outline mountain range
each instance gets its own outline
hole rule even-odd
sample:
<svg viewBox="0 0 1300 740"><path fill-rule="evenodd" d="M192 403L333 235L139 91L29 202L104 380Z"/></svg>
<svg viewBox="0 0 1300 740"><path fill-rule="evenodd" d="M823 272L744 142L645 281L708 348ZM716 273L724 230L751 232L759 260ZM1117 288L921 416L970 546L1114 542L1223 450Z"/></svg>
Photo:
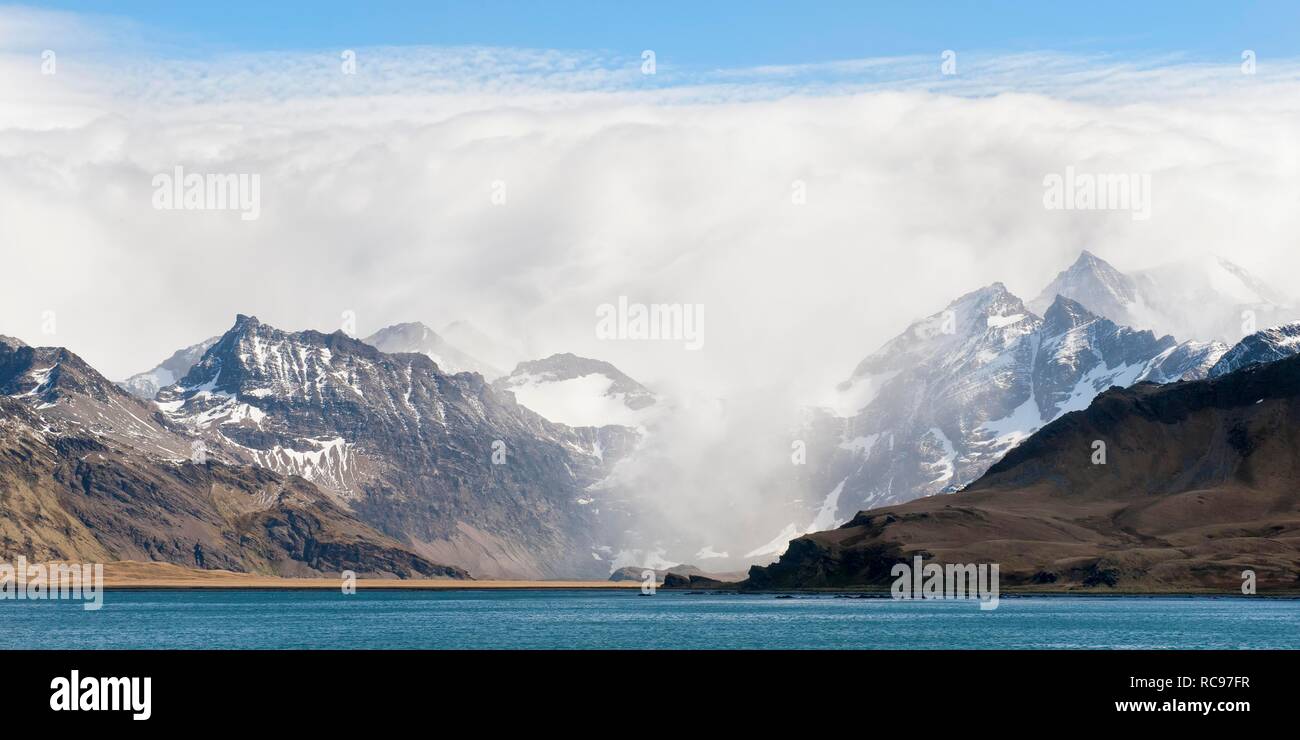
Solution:
<svg viewBox="0 0 1300 740"><path fill-rule="evenodd" d="M999 282L955 299L942 310L920 320L860 362L837 390L833 406L815 411L803 435L810 440L806 499L818 507L804 514L813 520L805 528L794 522L786 532L815 531L836 525L861 509L900 503L925 496L956 491L978 478L1016 444L1061 415L1084 407L1105 388L1146 381L1164 383L1204 378L1229 347L1221 342L1185 341L1124 326L1072 298L1057 294L1043 307L1041 315L1025 303ZM1131 279L1086 251L1048 287L1088 295L1109 311L1122 313Z"/></svg>
<svg viewBox="0 0 1300 740"><path fill-rule="evenodd" d="M312 493L313 500L352 520L389 544L450 573L503 578L606 577L618 550L611 545L629 525L632 513L624 499L600 486L614 465L638 444L639 431L618 425L583 426L555 423L517 403L511 390L527 376L531 392L566 385L570 399L587 408L615 400L631 413L654 403L653 394L609 364L565 354L522 365L496 389L482 375L495 372L418 322L387 327L361 342L342 333L284 332L241 315L226 334L178 351L154 369L115 386L63 348L30 349L17 340L5 340L11 366L5 393L31 399L37 412L46 416L63 413L52 388L77 387L77 419L94 437L130 445L148 437L160 463L179 465L196 449L224 470L258 470ZM464 321L455 325L460 335L490 342ZM580 398L592 373L600 380L591 399ZM170 558L183 564L189 560L179 548ZM244 570L232 558L208 558ZM27 367L17 369L15 357L27 354ZM247 568L266 570L259 560Z"/></svg>
<svg viewBox="0 0 1300 740"><path fill-rule="evenodd" d="M862 511L841 527L795 539L775 565L753 568L744 586L759 589L890 585L892 565L918 556L937 564L999 563L1002 584L1032 588L1161 591L1207 590L1237 592L1251 575L1259 592L1300 589L1300 468L1300 357L1292 356L1269 363L1250 363L1217 377L1162 385L1146 382L1105 391L1086 408L1065 414L1019 444L962 492Z"/></svg>
<svg viewBox="0 0 1300 740"><path fill-rule="evenodd" d="M0 412L10 456L0 475L30 506L7 516L5 552L111 555L192 564L196 544L223 568L286 573L350 570L391 574L522 578L603 577L623 566L685 561L706 554L723 569L770 562L801 534L829 530L861 511L966 490L1027 441L1113 387L1180 386L1233 375L1243 369L1288 357L1300 346L1300 322L1256 331L1232 347L1218 341L1181 340L1120 322L1198 290L1174 285L1221 285L1228 274L1240 287L1204 305L1285 313L1285 300L1229 262L1214 260L1207 278L1177 278L1190 267L1125 274L1086 251L1029 304L998 282L959 297L868 355L835 390L835 404L811 410L798 437L807 443L807 463L764 484L764 507L781 498L790 503L769 513L792 521L778 532L765 531L768 515L738 538L674 532L654 485L690 485L686 478L646 475L673 462L672 436L692 421L673 417L680 409L605 361L564 353L518 363L506 374L494 363L514 353L465 321L436 332L421 323L396 324L359 341L341 332L283 331L243 315L222 335L177 351L159 366L114 385L64 348L30 348L18 340L0 339ZM127 505L113 517L109 492L114 468ZM95 508L76 494L99 490ZM177 520L172 502L189 512Z"/></svg>
<svg viewBox="0 0 1300 740"><path fill-rule="evenodd" d="M159 391L156 404L168 422L215 441L215 448L238 460L314 482L364 521L434 561L455 564L481 577L535 578L608 574L601 562L602 512L586 490L605 476L632 433L616 427L576 428L550 422L494 389L478 373L446 373L424 353L386 353L343 333L285 332L242 315L180 382Z"/></svg>

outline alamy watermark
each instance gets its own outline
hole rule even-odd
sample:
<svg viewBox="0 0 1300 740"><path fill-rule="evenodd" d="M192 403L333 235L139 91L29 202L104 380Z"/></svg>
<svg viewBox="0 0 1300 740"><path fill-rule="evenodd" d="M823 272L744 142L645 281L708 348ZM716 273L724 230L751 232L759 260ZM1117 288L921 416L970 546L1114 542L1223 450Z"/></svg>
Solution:
<svg viewBox="0 0 1300 740"><path fill-rule="evenodd" d="M239 211L241 219L245 221L257 220L260 216L260 175L244 173L187 173L178 164L171 173L166 172L155 175L152 180L153 192L152 201L153 207L158 210L224 210Z"/></svg>
<svg viewBox="0 0 1300 740"><path fill-rule="evenodd" d="M895 579L891 587L891 598L903 600L920 599L978 600L980 610L995 610L999 603L999 564L952 564L924 563L920 555L914 557L912 564L898 563L891 568L891 574Z"/></svg>
<svg viewBox="0 0 1300 740"><path fill-rule="evenodd" d="M103 564L50 563L46 564L29 564L25 557L19 556L14 564L0 562L0 600L52 600L56 599L85 600L83 608L88 611L97 611L103 607Z"/></svg>
<svg viewBox="0 0 1300 740"><path fill-rule="evenodd" d="M1050 173L1043 178L1043 205L1046 210L1128 210L1135 221L1149 220L1151 213L1151 173L1076 173L1074 166L1067 166L1064 174Z"/></svg>
<svg viewBox="0 0 1300 740"><path fill-rule="evenodd" d="M53 711L119 711L132 712L132 720L148 720L151 716L151 677L113 677L81 676L79 670L73 669L68 677L58 676L51 681L50 687L53 691L48 704Z"/></svg>
<svg viewBox="0 0 1300 740"><path fill-rule="evenodd" d="M655 595L657 588L657 575L655 571L650 569L644 569L642 573L642 582L640 588L641 595Z"/></svg>
<svg viewBox="0 0 1300 740"><path fill-rule="evenodd" d="M665 340L682 341L686 350L699 350L704 344L704 304L653 304L631 303L626 296L619 296L617 305L606 303L597 307L596 338L603 340Z"/></svg>

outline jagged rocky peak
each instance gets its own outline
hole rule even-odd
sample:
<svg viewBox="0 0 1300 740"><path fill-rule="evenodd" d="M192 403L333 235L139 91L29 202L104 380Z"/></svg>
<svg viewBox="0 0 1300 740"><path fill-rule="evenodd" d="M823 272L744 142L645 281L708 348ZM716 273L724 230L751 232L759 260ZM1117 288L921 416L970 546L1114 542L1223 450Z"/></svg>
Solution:
<svg viewBox="0 0 1300 740"><path fill-rule="evenodd" d="M203 567L192 554L206 551L208 567L289 575L316 575L348 569L381 575L466 577L464 570L440 565L361 522L353 512L310 483L261 469L276 467L267 456L257 460L261 466L242 465L262 451L229 445L206 429L186 428L165 419L156 406L131 396L67 349L0 342L0 458L12 464L0 466L0 487L11 504L0 518L0 556L17 552L49 559L162 561ZM240 370L240 355L252 356L271 330L244 316L225 337L226 351L205 353L216 372ZM324 452L298 457L312 468L285 469L282 473L300 475L328 467ZM196 443L234 461L192 458ZM205 399L213 395L214 382L199 391Z"/></svg>
<svg viewBox="0 0 1300 740"><path fill-rule="evenodd" d="M1086 347L1093 350L1109 366L1113 366L1118 362L1129 364L1140 364L1152 360L1153 354L1158 355L1177 346L1178 342L1170 335L1158 337L1151 330L1141 330L1119 325L1107 318L1093 313L1081 304L1063 296L1058 296L1045 314L1042 330L1044 341L1050 344L1057 337L1086 331L1090 336L1075 343L1077 347ZM1070 347L1062 347L1066 352L1070 352Z"/></svg>
<svg viewBox="0 0 1300 740"><path fill-rule="evenodd" d="M1041 319L999 282L961 296L942 311L914 324L861 362L849 382L840 385L830 418L818 417L820 426L807 432L811 437L824 433L810 466L808 501L822 503L806 515L822 525L845 519L853 510L963 489L1010 449L1051 420L1085 407L1097 394L1114 385L1123 387L1144 381L1160 383L1203 377L1227 347L1213 342L1186 342L1117 324L1085 303L1064 295L1053 295ZM1078 264L1097 273L1099 260L1087 254ZM801 532L806 524L795 521L787 529Z"/></svg>
<svg viewBox="0 0 1300 740"><path fill-rule="evenodd" d="M1014 295L999 281L954 299L942 310L913 323L901 334L864 359L854 370L850 378L838 388L842 392L850 391L860 380L870 376L901 371L938 354L951 352L954 345L966 344L974 337L990 336L999 341L1032 331L1040 320L1028 310L1021 299Z"/></svg>
<svg viewBox="0 0 1300 740"><path fill-rule="evenodd" d="M1097 321L1099 317L1090 311L1083 305L1062 295L1058 295L1044 313L1044 323L1043 330L1049 336L1063 333L1075 328Z"/></svg>
<svg viewBox="0 0 1300 740"><path fill-rule="evenodd" d="M239 314L232 328L210 347L180 382L159 392L159 402L170 403L198 392L231 396L242 392L245 396L260 398L308 398L326 395L354 395L360 393L355 372L357 363L376 362L384 355L379 350L338 330L328 335L314 330L287 332L260 322L256 317Z"/></svg>
<svg viewBox="0 0 1300 740"><path fill-rule="evenodd" d="M1207 373L1209 377L1215 377L1229 373L1252 364L1273 362L1293 355L1300 351L1300 322L1294 322L1258 331L1245 337L1222 356Z"/></svg>
<svg viewBox="0 0 1300 740"><path fill-rule="evenodd" d="M1132 307L1138 300L1138 289L1134 280L1087 250L1083 250L1073 264L1062 272L1029 304L1031 309L1040 312L1045 311L1054 301L1057 296L1064 296L1080 303L1096 313L1121 322L1128 318Z"/></svg>
<svg viewBox="0 0 1300 740"><path fill-rule="evenodd" d="M440 341L441 337L426 325L420 322L404 322L385 327L364 340L380 349L385 350L379 343L389 343L413 346ZM408 351L406 350L393 350L397 351Z"/></svg>
<svg viewBox="0 0 1300 740"><path fill-rule="evenodd" d="M407 322L386 327L363 340L386 353L415 353L427 355L446 373L476 372L488 378L494 378L503 374L500 369L464 351L421 322Z"/></svg>
<svg viewBox="0 0 1300 740"><path fill-rule="evenodd" d="M132 396L107 379L77 355L64 348L15 346L0 342L0 394L28 407L40 416L42 426L57 433L92 437L128 447L146 447L154 454L162 453L174 457L188 446L188 442L163 421L153 406Z"/></svg>
<svg viewBox="0 0 1300 740"><path fill-rule="evenodd" d="M941 319L950 312L956 320L956 334L961 337L984 333L991 329L1000 329L1017 323L1030 315L1023 301L1008 290L1002 282L995 282L987 286L964 295L951 302L945 310L938 315Z"/></svg>
<svg viewBox="0 0 1300 740"><path fill-rule="evenodd" d="M252 467L227 465L214 460L196 462L165 447L166 435L150 434L136 412L114 416L110 407L78 397L74 405L89 407L89 414L74 423L62 424L66 408L29 405L25 398L0 397L0 486L7 502L0 516L0 561L22 555L36 560L141 561L289 576L322 576L348 570L385 577L468 577L464 570L435 564L362 523L310 483ZM127 411L145 403L119 391Z"/></svg>
<svg viewBox="0 0 1300 740"><path fill-rule="evenodd" d="M1240 326L1243 310L1258 315L1259 323L1274 325L1298 319L1300 315L1287 297L1241 267L1218 255L1205 253L1129 273L1122 272L1091 252L1084 251L1070 267L1060 273L1028 306L1036 312L1045 311L1057 295L1063 295L1082 304L1092 312L1125 326L1147 329L1185 339L1235 341L1241 337Z"/></svg>
<svg viewBox="0 0 1300 740"><path fill-rule="evenodd" d="M1171 382L1181 380L1198 380L1208 377L1212 368L1228 349L1226 344L1215 341L1204 342L1196 341L1189 341L1181 343L1167 351L1161 364L1166 371L1158 382Z"/></svg>
<svg viewBox="0 0 1300 740"><path fill-rule="evenodd" d="M27 346L24 342L16 338L0 335L0 344L12 350L18 348Z"/></svg>

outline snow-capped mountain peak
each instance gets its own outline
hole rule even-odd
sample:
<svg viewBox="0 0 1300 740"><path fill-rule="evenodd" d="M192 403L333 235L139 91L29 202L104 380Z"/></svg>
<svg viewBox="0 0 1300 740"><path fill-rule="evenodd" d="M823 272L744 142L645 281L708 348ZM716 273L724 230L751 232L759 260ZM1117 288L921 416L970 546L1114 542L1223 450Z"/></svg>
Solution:
<svg viewBox="0 0 1300 740"><path fill-rule="evenodd" d="M383 375L384 363L397 364L376 348L339 331L329 334L316 331L286 332L262 323L255 317L240 314L236 319L235 325L213 345L180 382L159 392L159 405L170 413L178 409L177 403L187 406L219 404L229 406L239 415L238 405L266 406L273 404L351 402L365 402L368 389L372 395L382 389L368 388L370 382ZM438 371L427 359L422 368L431 376ZM390 395L398 391L391 388L383 388Z"/></svg>
<svg viewBox="0 0 1300 740"><path fill-rule="evenodd" d="M607 362L562 352L536 361L521 362L510 375L497 380L494 384L499 390L512 392L521 404L551 420L573 426L603 426L607 425L638 426L646 421L648 408L656 404L656 397L651 391Z"/></svg>
<svg viewBox="0 0 1300 740"><path fill-rule="evenodd" d="M500 369L455 346L429 327L420 322L407 322L385 327L363 341L387 353L398 353L407 352L427 355L445 372L451 373L466 372L476 372L488 379L499 377L502 373Z"/></svg>
<svg viewBox="0 0 1300 740"><path fill-rule="evenodd" d="M1083 250L1072 265L1057 275L1029 305L1031 309L1039 313L1045 312L1060 295L1076 301L1096 313L1121 322L1130 314L1133 306L1139 302L1137 287L1134 280L1089 251Z"/></svg>
<svg viewBox="0 0 1300 740"><path fill-rule="evenodd" d="M1186 342L1117 324L1084 303L1061 294L1053 295L1040 318L998 282L957 298L942 311L914 324L859 364L850 379L839 388L842 397L852 401L817 419L807 435L834 434L808 445L819 455L807 500L821 503L813 514L820 525L858 510L961 489L1034 431L1065 413L1085 408L1097 394L1114 385L1127 386L1142 381L1165 382L1203 376L1228 347L1220 343ZM1107 265L1087 254L1076 263L1076 274L1109 275Z"/></svg>
<svg viewBox="0 0 1300 740"><path fill-rule="evenodd" d="M1042 329L1047 336L1055 336L1097 321L1100 317L1087 309L1083 304L1058 294L1043 315L1044 322Z"/></svg>
<svg viewBox="0 0 1300 740"><path fill-rule="evenodd" d="M953 347L965 344L975 337L1013 335L1022 334L1028 327L1025 319L1035 320L1020 299L1008 291L1002 283L997 282L954 299L942 310L913 323L901 334L864 359L856 368L843 390L860 378L898 370L943 353L951 352Z"/></svg>
<svg viewBox="0 0 1300 740"><path fill-rule="evenodd" d="M1031 313L1021 299L1013 294L999 281L955 299L939 316L955 320L955 331L950 332L953 337L964 338L993 332L998 333L1009 327L1014 327L1012 334L1022 334L1025 328L1017 325L1023 320L1030 317Z"/></svg>
<svg viewBox="0 0 1300 740"><path fill-rule="evenodd" d="M1028 306L1036 312L1045 312L1058 294L1080 303L1090 311L1124 326L1151 330L1181 338L1232 342L1242 337L1243 325L1275 325L1300 318L1300 314L1281 293L1240 266L1220 256L1208 253L1127 274L1088 251L1083 251L1070 267L1060 273Z"/></svg>
<svg viewBox="0 0 1300 740"><path fill-rule="evenodd" d="M956 298L940 311L914 322L906 330L860 362L849 378L838 386L829 407L842 417L855 415L873 401L884 386L896 376L912 368L937 362L949 366L970 362L980 364L996 356L1022 336L1035 330L1042 321L999 281Z"/></svg>

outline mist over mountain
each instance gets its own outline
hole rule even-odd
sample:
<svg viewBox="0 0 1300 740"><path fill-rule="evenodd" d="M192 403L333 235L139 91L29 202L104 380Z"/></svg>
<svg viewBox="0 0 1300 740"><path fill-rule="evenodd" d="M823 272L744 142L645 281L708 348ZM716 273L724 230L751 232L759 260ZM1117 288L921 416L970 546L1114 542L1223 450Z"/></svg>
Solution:
<svg viewBox="0 0 1300 740"><path fill-rule="evenodd" d="M1139 302L1139 283L1086 250L1028 306L999 282L958 298L940 311L918 321L863 360L837 389L829 406L816 410L801 434L808 447L808 474L798 491L805 506L770 542L751 551L779 556L785 542L799 533L829 529L857 511L960 490L1032 433L1063 414L1086 407L1097 394L1112 386L1126 387L1141 382L1167 383L1204 378L1229 347L1219 342L1183 341L1118 324L1082 302L1088 300L1114 314L1124 315Z"/></svg>
<svg viewBox="0 0 1300 740"><path fill-rule="evenodd" d="M1203 376L1225 348L1215 344L1185 343L1120 326L1087 310L1079 303L1059 296L1040 319L998 283L957 299L943 311L924 320L862 362L842 389L861 409L845 419L841 440L826 465L836 501L822 504L829 518L830 512L896 503L932 494L959 490L1032 432L1061 415L1086 406L1096 394L1113 385L1127 386L1140 381L1167 382ZM952 333L932 331L949 317L957 322Z"/></svg>
<svg viewBox="0 0 1300 740"><path fill-rule="evenodd" d="M495 379L524 359L522 351L518 347L518 342L509 342L496 338L470 321L462 319L450 322L440 330L440 335L445 341L485 363L490 370L490 374L484 373L488 379Z"/></svg>
<svg viewBox="0 0 1300 740"><path fill-rule="evenodd" d="M1137 281L1116 269L1087 250L1083 250L1076 261L1068 268L1059 273L1043 290L1038 296L1027 304L1030 309L1041 315L1051 306L1058 296L1064 296L1088 307L1092 311L1119 323L1131 325L1133 317L1129 313L1130 309L1138 300Z"/></svg>
<svg viewBox="0 0 1300 740"><path fill-rule="evenodd" d="M503 371L463 351L423 324L416 322L389 326L362 340L386 353L416 353L428 355L444 373L476 372L491 380L503 374Z"/></svg>
<svg viewBox="0 0 1300 740"><path fill-rule="evenodd" d="M1135 317L1157 303L1148 296L1179 294L1170 285L1220 285L1225 273L1267 301L1279 298L1241 270L1204 262L1208 278L1170 271L1127 274L1085 251L1033 301L1026 303L999 282L968 293L909 327L860 361L823 407L802 410L765 393L713 398L676 387L671 394L655 393L607 361L564 352L521 363L489 383L499 370L420 322L394 324L361 341L341 333L285 332L243 315L225 335L181 349L156 368L121 385L157 404L130 397L72 355L4 339L10 371L0 391L46 405L47 416L65 413L56 396L64 388L77 389L78 423L119 445L147 438L161 455L183 460L197 440L219 465L259 467L279 476L300 476L341 512L426 560L483 577L602 577L619 568L702 562L713 570L732 570L778 557L793 537L834 527L857 511L962 490L1033 433L1113 386L1191 381L1288 356L1296 345L1292 324L1261 330L1235 344L1181 339L1123 325L1106 314ZM464 321L449 326L460 339L499 358L515 340L496 341ZM1237 307L1245 294L1236 291L1204 304ZM153 383L176 381L151 393Z"/></svg>
<svg viewBox="0 0 1300 740"><path fill-rule="evenodd" d="M1076 300L1091 310L1120 324L1185 338L1233 343L1256 327L1271 326L1300 319L1300 310L1283 294L1236 264L1216 255L1204 255L1126 274L1085 249L1071 266L1060 273L1029 305L1031 310L1044 311L1058 294Z"/></svg>
<svg viewBox="0 0 1300 740"><path fill-rule="evenodd" d="M1000 563L1002 584L1035 588L1152 591L1207 589L1234 592L1240 589L1245 570L1257 578L1260 591L1295 589L1300 568L1300 472L1293 433L1300 421L1300 356L1249 366L1217 377L1163 385L1144 383L1105 391L1085 408L1064 415L1025 440L962 492L859 512L845 526L795 539L776 565L752 568L747 585L753 588L888 585L892 565L920 555L930 563Z"/></svg>

